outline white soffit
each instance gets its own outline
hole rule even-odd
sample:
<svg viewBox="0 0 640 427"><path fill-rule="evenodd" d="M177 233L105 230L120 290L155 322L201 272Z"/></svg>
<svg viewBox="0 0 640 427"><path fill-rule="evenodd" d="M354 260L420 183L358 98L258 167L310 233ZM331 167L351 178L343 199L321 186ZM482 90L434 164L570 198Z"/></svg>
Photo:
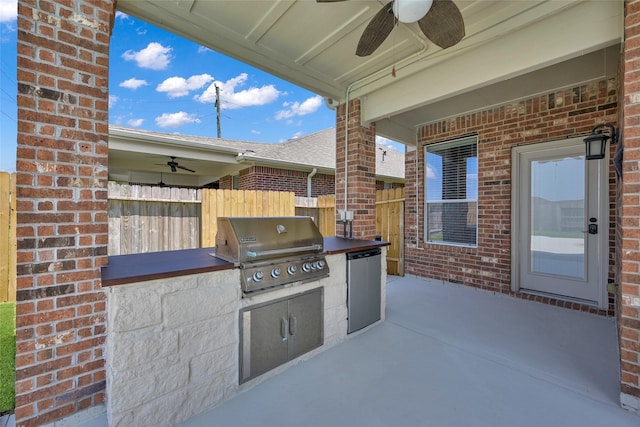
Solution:
<svg viewBox="0 0 640 427"><path fill-rule="evenodd" d="M457 55L405 78L395 80L363 97L363 122L372 122L439 101L443 99L524 74L619 43L622 38L623 27L622 22L623 16L622 1L590 1L578 3L548 18L533 23L519 30L481 45L469 48L464 55ZM353 91L354 98L358 95L358 91Z"/></svg>

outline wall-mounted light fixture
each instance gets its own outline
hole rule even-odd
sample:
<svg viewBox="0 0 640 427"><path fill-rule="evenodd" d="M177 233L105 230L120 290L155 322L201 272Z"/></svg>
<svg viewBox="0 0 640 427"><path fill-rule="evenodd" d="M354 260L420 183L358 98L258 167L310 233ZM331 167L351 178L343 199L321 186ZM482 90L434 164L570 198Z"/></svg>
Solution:
<svg viewBox="0 0 640 427"><path fill-rule="evenodd" d="M592 160L601 159L605 157L607 143L607 139L611 139L611 145L616 144L617 140L617 130L612 124L602 124L593 128L591 134L584 139L586 147L586 160ZM609 132L606 133L607 128Z"/></svg>

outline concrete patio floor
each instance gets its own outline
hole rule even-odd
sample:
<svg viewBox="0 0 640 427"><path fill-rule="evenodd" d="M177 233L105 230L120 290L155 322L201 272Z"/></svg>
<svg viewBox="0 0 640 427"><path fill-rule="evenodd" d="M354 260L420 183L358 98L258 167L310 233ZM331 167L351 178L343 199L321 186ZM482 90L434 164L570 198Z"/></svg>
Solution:
<svg viewBox="0 0 640 427"><path fill-rule="evenodd" d="M344 343L296 365L206 412L191 418L181 427L286 426L326 427L483 426L555 426L640 426L640 417L620 408L615 320L455 285L413 277L388 277L386 321L350 336ZM87 427L106 426L106 415L102 414L76 425ZM59 422L54 425L69 426L74 424Z"/></svg>
<svg viewBox="0 0 640 427"><path fill-rule="evenodd" d="M238 426L350 426L511 426L640 426L640 417L620 408L615 320L574 311L516 299L466 287L411 277L390 277L387 287L387 320L350 338L345 342L268 380L213 409L184 422L183 427Z"/></svg>

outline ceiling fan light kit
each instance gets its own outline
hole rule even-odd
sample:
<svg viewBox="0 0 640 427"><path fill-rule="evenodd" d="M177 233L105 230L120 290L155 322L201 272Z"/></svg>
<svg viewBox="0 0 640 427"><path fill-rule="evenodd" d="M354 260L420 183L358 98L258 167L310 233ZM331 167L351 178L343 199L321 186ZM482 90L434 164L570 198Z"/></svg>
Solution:
<svg viewBox="0 0 640 427"><path fill-rule="evenodd" d="M369 56L382 44L392 31L398 21L404 23L410 23L417 22L422 33L433 43L444 50L458 43L465 35L464 21L461 12L452 0L395 0L387 3L375 14L366 27L360 38L356 51L356 55L362 57ZM344 0L315 0L320 3L338 2Z"/></svg>
<svg viewBox="0 0 640 427"><path fill-rule="evenodd" d="M405 23L412 23L416 22L426 15L430 9L433 3L433 0L395 0L393 4L393 12L398 21Z"/></svg>

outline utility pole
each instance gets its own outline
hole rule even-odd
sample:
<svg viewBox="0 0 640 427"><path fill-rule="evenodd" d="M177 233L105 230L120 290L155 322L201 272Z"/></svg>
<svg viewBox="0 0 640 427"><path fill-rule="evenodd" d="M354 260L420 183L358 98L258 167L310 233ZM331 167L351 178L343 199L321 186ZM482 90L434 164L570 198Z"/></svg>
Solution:
<svg viewBox="0 0 640 427"><path fill-rule="evenodd" d="M219 85L215 85L216 93L216 101L215 106L216 104L217 120L217 137L221 139L221 117L220 110L221 112L220 94L220 90L218 86Z"/></svg>

